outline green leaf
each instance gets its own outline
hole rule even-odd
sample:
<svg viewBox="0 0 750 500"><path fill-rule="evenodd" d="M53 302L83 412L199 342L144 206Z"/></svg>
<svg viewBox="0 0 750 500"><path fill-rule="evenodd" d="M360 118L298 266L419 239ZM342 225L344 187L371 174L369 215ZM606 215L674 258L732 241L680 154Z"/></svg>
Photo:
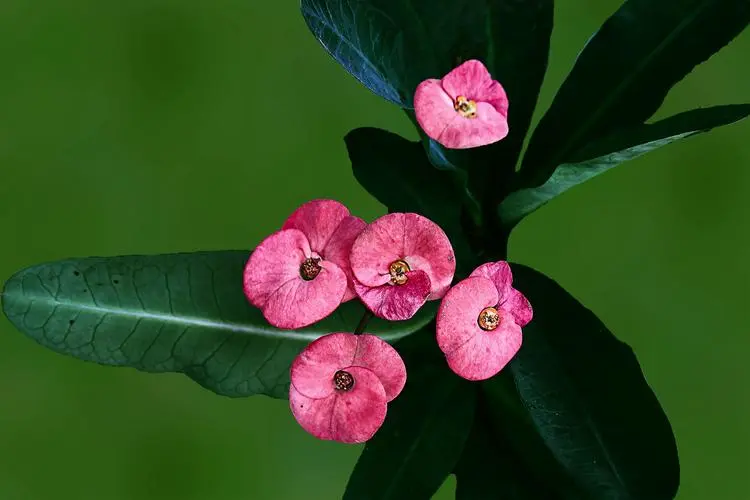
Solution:
<svg viewBox="0 0 750 500"><path fill-rule="evenodd" d="M471 428L475 407L476 387L454 375L444 364L428 364L416 357L412 362L407 358L408 377L404 391L389 404L388 414L384 425L366 445L348 482L343 500L409 500L430 498L439 489L458 461ZM428 334L434 344L433 331L424 331L417 335Z"/></svg>
<svg viewBox="0 0 750 500"><path fill-rule="evenodd" d="M494 78L501 82L509 98L509 134L505 139L487 147L487 153L493 168L506 168L514 170L533 116L547 67L553 22L554 0L498 0L487 3L488 15L486 26L492 45L488 54L489 68Z"/></svg>
<svg viewBox="0 0 750 500"><path fill-rule="evenodd" d="M750 0L627 0L622 6L587 43L533 135L523 162L522 173L528 185L539 185L545 182L557 165L570 162L585 145L616 130L642 124L658 110L670 89L690 72L742 32L750 21Z"/></svg>
<svg viewBox="0 0 750 500"><path fill-rule="evenodd" d="M393 133L378 128L359 128L351 131L344 137L355 177L362 186L381 203L394 212L412 212L421 214L441 226L451 240L459 265L473 265L473 257L463 232L461 221L461 206L458 189L454 179L449 172L439 171L432 167L426 157L420 143L409 141Z"/></svg>
<svg viewBox="0 0 750 500"><path fill-rule="evenodd" d="M382 2L362 0L301 0L301 11L308 27L326 50L350 73L374 93L402 107L410 106L412 94L424 75L435 70L435 62L430 59L431 51L423 45L423 37L415 37L413 31L403 31L403 25L420 26L420 21L403 1L391 0L389 5L381 5ZM409 63L416 64L413 68Z"/></svg>
<svg viewBox="0 0 750 500"><path fill-rule="evenodd" d="M624 162L681 139L741 120L750 115L750 104L711 107L685 112L652 124L642 125L619 131L601 139L582 149L571 162L557 167L551 177L541 186L522 189L511 193L499 206L499 216L504 226L511 227L527 215L569 189L594 177Z"/></svg>
<svg viewBox="0 0 750 500"><path fill-rule="evenodd" d="M614 337L596 316L551 279L528 267L513 264L514 286L524 293L534 308L534 318L524 329L524 344L510 366L517 390L544 441L557 459L593 498L664 500L674 498L679 485L680 472L676 443L668 420L646 380L631 348Z"/></svg>
<svg viewBox="0 0 750 500"><path fill-rule="evenodd" d="M441 78L462 61L475 58L484 61L490 69L502 72L516 96L518 104L516 115L519 133L523 130L530 99L532 109L545 70L552 11L552 0L530 3L517 0L494 0L479 2L472 0L441 2L438 8L433 0L301 0L301 10L308 27L328 52L350 73L373 92L404 108L411 108L414 91L420 82L429 78Z"/></svg>
<svg viewBox="0 0 750 500"><path fill-rule="evenodd" d="M236 397L263 394L278 398L287 398L289 365L299 351L318 336L337 331L353 331L365 310L356 300L344 304L331 316L309 327L294 331L279 330L267 324L259 310L249 305L242 290L243 269L250 251L224 251L148 256L132 256L68 260L34 266L17 273L6 282L2 296L4 313L19 330L47 348L84 360L107 365L128 366L147 372L181 372L208 389L222 395ZM374 319L366 330L392 342L426 325L435 314L435 303L429 303L411 321L387 322Z"/></svg>

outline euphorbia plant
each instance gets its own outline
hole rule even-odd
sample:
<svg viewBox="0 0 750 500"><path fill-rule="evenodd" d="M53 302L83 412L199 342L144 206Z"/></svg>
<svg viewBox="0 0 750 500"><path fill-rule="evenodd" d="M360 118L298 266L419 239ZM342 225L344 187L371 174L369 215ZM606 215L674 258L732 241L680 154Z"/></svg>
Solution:
<svg viewBox="0 0 750 500"><path fill-rule="evenodd" d="M331 55L370 90L405 110L422 137L415 143L382 130L362 127L344 137L355 177L390 213L368 224L335 200L307 200L253 250L167 255L75 259L30 267L9 278L2 293L4 314L21 330L48 348L86 360L156 372L181 372L217 394L235 397L262 394L287 400L301 428L321 439L367 444L343 495L349 499L428 499L451 473L457 476L457 499L670 499L679 486L679 465L673 432L631 349L559 285L533 269L508 262L507 244L512 228L528 214L562 192L629 159L682 138L740 120L750 113L750 105L728 105L692 110L648 124L672 86L743 30L750 19L748 0L627 0L588 42L521 154L546 68L553 13L553 0L302 0L306 24Z"/></svg>

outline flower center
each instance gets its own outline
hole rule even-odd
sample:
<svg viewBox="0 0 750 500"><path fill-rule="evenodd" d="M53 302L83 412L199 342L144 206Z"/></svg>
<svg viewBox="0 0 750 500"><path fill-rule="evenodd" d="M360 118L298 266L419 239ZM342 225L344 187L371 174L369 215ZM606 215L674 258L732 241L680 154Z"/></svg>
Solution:
<svg viewBox="0 0 750 500"><path fill-rule="evenodd" d="M491 331L495 329L499 326L500 322L500 315L496 308L492 307L487 307L482 310L479 315L477 321L478 325L485 331Z"/></svg>
<svg viewBox="0 0 750 500"><path fill-rule="evenodd" d="M391 278L391 283L397 285L402 285L406 283L408 279L406 273L411 270L409 266L405 261L401 260L396 260L389 265L389 271Z"/></svg>
<svg viewBox="0 0 750 500"><path fill-rule="evenodd" d="M353 376L349 373L343 370L339 370L334 374L333 381L334 386L336 390L344 392L351 390L353 388L355 381Z"/></svg>
<svg viewBox="0 0 750 500"><path fill-rule="evenodd" d="M307 281L314 280L320 272L322 268L319 264L320 258L313 258L311 257L306 259L300 266L300 274L303 279Z"/></svg>
<svg viewBox="0 0 750 500"><path fill-rule="evenodd" d="M454 109L465 118L476 118L477 114L477 109L476 102L472 100L468 100L465 96L457 96L454 102Z"/></svg>

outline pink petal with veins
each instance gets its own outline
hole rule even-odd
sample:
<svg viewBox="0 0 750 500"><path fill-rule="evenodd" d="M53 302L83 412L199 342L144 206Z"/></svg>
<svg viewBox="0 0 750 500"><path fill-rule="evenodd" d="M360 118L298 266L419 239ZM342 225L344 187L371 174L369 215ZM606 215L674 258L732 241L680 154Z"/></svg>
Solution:
<svg viewBox="0 0 750 500"><path fill-rule="evenodd" d="M424 271L411 271L406 273L407 282L402 285L393 285L389 283L380 286L370 287L361 284L355 281L355 290L364 304L377 317L392 321L411 319L426 301L431 287L429 278Z"/></svg>
<svg viewBox="0 0 750 500"><path fill-rule="evenodd" d="M285 222L282 229L298 229L307 237L312 250L320 254L342 221L350 215L349 210L342 204L337 201L321 199L307 202L296 209Z"/></svg>
<svg viewBox="0 0 750 500"><path fill-rule="evenodd" d="M344 271L347 277L348 285L347 290L342 300L343 303L356 297L353 285L353 275L351 270L350 257L351 250L353 243L367 225L362 219L354 216L349 216L343 219L331 236L321 254L323 258L335 264Z"/></svg>

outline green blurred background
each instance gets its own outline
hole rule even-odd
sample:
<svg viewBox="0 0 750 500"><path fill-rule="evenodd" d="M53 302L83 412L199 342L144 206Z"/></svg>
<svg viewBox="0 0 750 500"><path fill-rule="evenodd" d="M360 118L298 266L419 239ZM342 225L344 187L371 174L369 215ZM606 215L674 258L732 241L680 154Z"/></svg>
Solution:
<svg viewBox="0 0 750 500"><path fill-rule="evenodd" d="M0 281L30 264L76 256L251 248L301 203L314 197L334 197L369 220L385 211L353 180L342 138L354 126L380 126L416 138L403 113L363 88L327 55L305 28L296 1L220 0L1 0L0 13ZM578 187L526 219L511 239L511 258L548 273L598 314L613 331L635 348L648 378L671 419L678 441L682 465L681 500L750 499L750 386L748 308L750 268L750 121L658 151ZM216 396L179 375L154 375L88 364L44 350L0 319L0 500L140 500L339 499L360 448L314 440L296 425L285 402L260 397L236 401ZM745 34L674 89L661 115L702 105L748 101L750 33ZM550 70L541 101L544 109L587 38L620 3L616 0L558 1ZM436 498L451 499L455 483L450 478Z"/></svg>

